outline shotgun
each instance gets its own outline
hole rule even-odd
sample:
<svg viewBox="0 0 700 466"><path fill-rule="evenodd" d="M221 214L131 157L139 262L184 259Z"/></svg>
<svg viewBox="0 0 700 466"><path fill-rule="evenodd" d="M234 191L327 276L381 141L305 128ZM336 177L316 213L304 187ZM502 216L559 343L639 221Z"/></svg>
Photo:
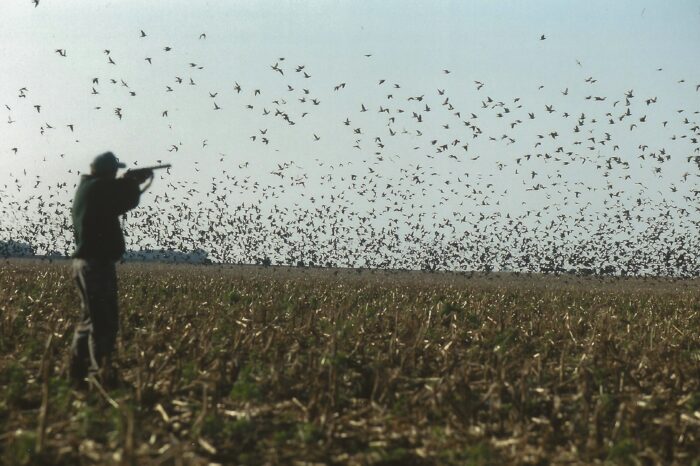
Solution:
<svg viewBox="0 0 700 466"><path fill-rule="evenodd" d="M153 171L160 169L167 169L171 167L171 164L165 164L161 165L132 169L128 169L123 176L133 178L141 182L145 181L146 179L150 178L149 183L141 191L142 193L146 191L150 186L153 180Z"/></svg>

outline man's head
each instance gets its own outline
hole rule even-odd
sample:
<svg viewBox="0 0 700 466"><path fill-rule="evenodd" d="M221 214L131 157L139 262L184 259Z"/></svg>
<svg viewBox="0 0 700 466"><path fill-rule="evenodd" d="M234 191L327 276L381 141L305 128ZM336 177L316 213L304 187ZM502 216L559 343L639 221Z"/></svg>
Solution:
<svg viewBox="0 0 700 466"><path fill-rule="evenodd" d="M125 164L120 162L112 152L106 152L96 156L90 166L91 170L91 174L97 176L114 178L119 168L126 168Z"/></svg>

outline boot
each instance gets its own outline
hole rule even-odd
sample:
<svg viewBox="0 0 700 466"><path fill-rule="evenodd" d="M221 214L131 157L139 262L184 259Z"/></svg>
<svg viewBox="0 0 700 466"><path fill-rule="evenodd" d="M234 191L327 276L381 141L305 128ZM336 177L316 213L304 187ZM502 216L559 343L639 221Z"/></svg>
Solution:
<svg viewBox="0 0 700 466"><path fill-rule="evenodd" d="M75 355L71 355L69 363L69 370L68 376L71 388L80 391L85 391L88 387L87 378L88 372L87 365L84 361L80 361Z"/></svg>
<svg viewBox="0 0 700 466"><path fill-rule="evenodd" d="M101 385L107 390L111 390L116 389L121 387L122 385L120 380L116 369L110 358L104 358L102 362L99 370L96 375L97 378Z"/></svg>

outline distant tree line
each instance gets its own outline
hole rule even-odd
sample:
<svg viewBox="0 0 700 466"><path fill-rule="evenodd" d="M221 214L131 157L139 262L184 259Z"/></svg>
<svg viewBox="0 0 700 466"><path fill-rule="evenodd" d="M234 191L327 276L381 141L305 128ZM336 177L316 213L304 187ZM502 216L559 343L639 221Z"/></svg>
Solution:
<svg viewBox="0 0 700 466"><path fill-rule="evenodd" d="M211 263L208 253L201 249L197 249L187 252L175 250L153 249L146 249L137 251L127 251L123 257L123 261L132 262L156 262L179 263L206 264ZM67 255L55 251L44 254L38 255L35 248L29 243L11 240L0 240L0 257L7 259L8 258L67 258Z"/></svg>
<svg viewBox="0 0 700 466"><path fill-rule="evenodd" d="M0 256L5 258L16 257L31 257L35 256L35 250L31 245L27 243L10 240L6 241L0 240Z"/></svg>

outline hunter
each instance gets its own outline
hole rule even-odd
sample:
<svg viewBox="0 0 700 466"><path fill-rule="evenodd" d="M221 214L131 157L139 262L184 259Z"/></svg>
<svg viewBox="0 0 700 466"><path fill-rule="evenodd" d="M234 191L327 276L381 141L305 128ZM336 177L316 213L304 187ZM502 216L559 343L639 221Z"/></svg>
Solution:
<svg viewBox="0 0 700 466"><path fill-rule="evenodd" d="M126 167L111 152L106 152L94 158L90 166L90 174L82 175L72 204L72 216L76 246L72 262L73 276L77 284L81 301L81 315L75 330L70 352L69 376L74 387L84 389L93 377L104 386L111 387L118 385L118 378L112 363L119 323L117 292L116 264L125 252L125 244L119 216L138 206L142 191L140 185L153 177L153 172L147 169L128 172L120 178L116 177L118 169Z"/></svg>

